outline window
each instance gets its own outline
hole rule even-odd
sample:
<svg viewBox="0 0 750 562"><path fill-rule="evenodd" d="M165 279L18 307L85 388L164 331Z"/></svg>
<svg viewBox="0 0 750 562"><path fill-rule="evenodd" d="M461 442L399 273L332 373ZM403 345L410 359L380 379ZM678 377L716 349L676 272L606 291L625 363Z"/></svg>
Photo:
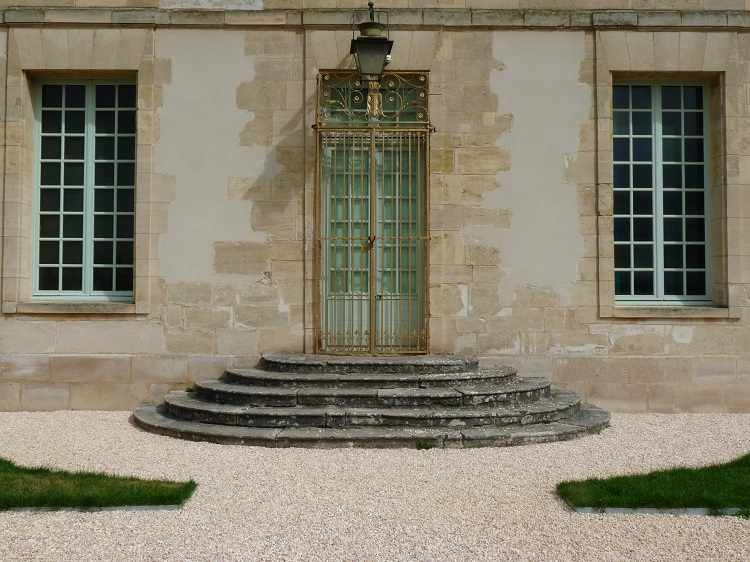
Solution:
<svg viewBox="0 0 750 562"><path fill-rule="evenodd" d="M136 88L132 81L42 81L38 83L36 100L35 241L34 297L40 300L71 300L132 301L134 269L134 200L136 121Z"/></svg>
<svg viewBox="0 0 750 562"><path fill-rule="evenodd" d="M710 304L709 239L709 146L708 88L705 84L632 82L613 85L614 236L615 297L618 304Z"/></svg>

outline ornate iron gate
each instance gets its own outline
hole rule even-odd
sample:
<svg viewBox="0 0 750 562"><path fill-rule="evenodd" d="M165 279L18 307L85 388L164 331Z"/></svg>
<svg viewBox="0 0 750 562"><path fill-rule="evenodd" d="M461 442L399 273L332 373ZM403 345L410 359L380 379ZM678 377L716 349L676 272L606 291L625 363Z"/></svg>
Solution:
<svg viewBox="0 0 750 562"><path fill-rule="evenodd" d="M356 75L327 73L320 77L318 124L319 187L318 214L320 233L318 241L319 269L319 291L317 351L328 353L423 353L427 351L427 239L426 235L428 127L426 74L384 75L380 84L362 84Z"/></svg>

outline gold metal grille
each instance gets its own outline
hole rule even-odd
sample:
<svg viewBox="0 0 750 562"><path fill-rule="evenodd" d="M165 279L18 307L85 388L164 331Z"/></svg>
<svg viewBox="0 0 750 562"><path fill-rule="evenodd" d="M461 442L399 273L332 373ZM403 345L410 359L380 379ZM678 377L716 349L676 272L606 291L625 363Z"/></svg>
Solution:
<svg viewBox="0 0 750 562"><path fill-rule="evenodd" d="M330 73L321 76L319 117L324 120L318 124L319 193L318 216L320 231L318 243L320 300L317 313L317 351L328 353L425 353L428 349L426 272L428 246L426 234L428 127L416 124L427 115L426 98L412 88L408 91L371 89L364 93L354 88L333 93ZM418 79L421 74L398 82L402 84L427 83ZM368 104L364 99L376 93L384 100ZM335 82L340 85L356 79L349 74ZM396 85L396 79L385 75L383 80ZM342 100L351 100L349 105L341 106Z"/></svg>

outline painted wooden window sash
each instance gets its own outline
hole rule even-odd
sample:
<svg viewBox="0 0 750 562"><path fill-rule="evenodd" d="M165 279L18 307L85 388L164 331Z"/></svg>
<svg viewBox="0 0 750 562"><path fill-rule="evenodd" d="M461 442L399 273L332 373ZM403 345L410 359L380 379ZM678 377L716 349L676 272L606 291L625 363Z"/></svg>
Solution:
<svg viewBox="0 0 750 562"><path fill-rule="evenodd" d="M711 303L709 203L710 186L709 107L708 87L705 83L628 81L615 83L613 87L614 223L615 298L617 304L638 305L706 305Z"/></svg>
<svg viewBox="0 0 750 562"><path fill-rule="evenodd" d="M65 301L133 301L136 114L136 87L134 81L114 80L39 80L36 85L34 268L33 293L34 300Z"/></svg>

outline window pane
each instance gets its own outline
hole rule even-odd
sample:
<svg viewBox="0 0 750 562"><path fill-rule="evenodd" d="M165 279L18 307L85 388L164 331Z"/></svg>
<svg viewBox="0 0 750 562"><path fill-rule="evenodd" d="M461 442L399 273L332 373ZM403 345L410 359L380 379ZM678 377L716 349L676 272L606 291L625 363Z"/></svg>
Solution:
<svg viewBox="0 0 750 562"><path fill-rule="evenodd" d="M703 90L702 86L684 86L684 109L703 109Z"/></svg>
<svg viewBox="0 0 750 562"><path fill-rule="evenodd" d="M53 264L55 265L59 263L59 241L43 241L39 243L39 264Z"/></svg>
<svg viewBox="0 0 750 562"><path fill-rule="evenodd" d="M633 146L633 161L644 162L652 161L652 142L650 138L632 138Z"/></svg>
<svg viewBox="0 0 750 562"><path fill-rule="evenodd" d="M111 241L98 241L94 243L94 264L110 264L114 263L113 247L114 243Z"/></svg>
<svg viewBox="0 0 750 562"><path fill-rule="evenodd" d="M117 226L116 233L118 238L133 238L133 216L125 215L118 215L117 220Z"/></svg>
<svg viewBox="0 0 750 562"><path fill-rule="evenodd" d="M663 222L664 224L664 241L683 241L682 230L682 218L665 218Z"/></svg>
<svg viewBox="0 0 750 562"><path fill-rule="evenodd" d="M68 85L65 89L65 106L69 108L81 108L85 107L85 85Z"/></svg>
<svg viewBox="0 0 750 562"><path fill-rule="evenodd" d="M95 189L95 195L94 208L95 212L112 212L114 209L114 190L105 188L103 189Z"/></svg>
<svg viewBox="0 0 750 562"><path fill-rule="evenodd" d="M40 189L40 211L60 211L60 189Z"/></svg>
<svg viewBox="0 0 750 562"><path fill-rule="evenodd" d="M701 296L706 294L706 274L703 272L687 272L686 275L687 287L686 294L690 295Z"/></svg>
<svg viewBox="0 0 750 562"><path fill-rule="evenodd" d="M614 112L613 116L614 120L614 135L628 135L630 131L629 128L629 113L625 112Z"/></svg>
<svg viewBox="0 0 750 562"><path fill-rule="evenodd" d="M56 238L60 236L60 219L59 215L41 215L39 224L40 226L40 237L45 238Z"/></svg>
<svg viewBox="0 0 750 562"><path fill-rule="evenodd" d="M55 136L53 137L43 137L41 143L41 159L60 159L61 153L61 146L62 142L60 137Z"/></svg>
<svg viewBox="0 0 750 562"><path fill-rule="evenodd" d="M685 130L685 135L690 135L703 136L703 112L684 112Z"/></svg>
<svg viewBox="0 0 750 562"><path fill-rule="evenodd" d="M668 268L683 268L683 246L681 245L668 244L664 246L664 266Z"/></svg>
<svg viewBox="0 0 750 562"><path fill-rule="evenodd" d="M42 105L45 107L55 107L57 108L62 107L62 85L46 84L42 86Z"/></svg>
<svg viewBox="0 0 750 562"><path fill-rule="evenodd" d="M663 187L666 189L678 189L682 188L682 166L678 165L664 165L662 169L663 181Z"/></svg>
<svg viewBox="0 0 750 562"><path fill-rule="evenodd" d="M649 241L653 240L653 226L652 219L648 218L635 218L633 221L633 240L638 241Z"/></svg>
<svg viewBox="0 0 750 562"><path fill-rule="evenodd" d="M630 214L630 193L623 191L614 191L614 215L625 215Z"/></svg>
<svg viewBox="0 0 750 562"><path fill-rule="evenodd" d="M616 295L631 295L631 271L615 271L615 291Z"/></svg>
<svg viewBox="0 0 750 562"><path fill-rule="evenodd" d="M615 164L614 167L614 189L623 188L630 188L630 170L628 164Z"/></svg>
<svg viewBox="0 0 750 562"><path fill-rule="evenodd" d="M93 268L93 289L96 291L113 291L113 272L111 268Z"/></svg>
<svg viewBox="0 0 750 562"><path fill-rule="evenodd" d="M682 138L664 138L662 143L663 155L663 160L666 162L682 162Z"/></svg>
<svg viewBox="0 0 750 562"><path fill-rule="evenodd" d="M626 138L615 138L613 142L614 154L614 162L626 162L630 161L630 146L629 148L630 139Z"/></svg>
<svg viewBox="0 0 750 562"><path fill-rule="evenodd" d="M65 130L66 134L83 134L85 131L85 113L82 111L65 111Z"/></svg>
<svg viewBox="0 0 750 562"><path fill-rule="evenodd" d="M704 191L685 191L685 214L690 215L704 215Z"/></svg>
<svg viewBox="0 0 750 562"><path fill-rule="evenodd" d="M691 268L705 268L705 246L703 245L690 244L685 246L686 256L686 267Z"/></svg>
<svg viewBox="0 0 750 562"><path fill-rule="evenodd" d="M97 85L96 88L96 103L95 101L96 108L115 108L116 86L114 85Z"/></svg>
<svg viewBox="0 0 750 562"><path fill-rule="evenodd" d="M135 138L131 137L118 137L118 158L122 160L131 160L135 158Z"/></svg>
<svg viewBox="0 0 750 562"><path fill-rule="evenodd" d="M114 186L114 164L110 163L95 163L95 185L100 186Z"/></svg>
<svg viewBox="0 0 750 562"><path fill-rule="evenodd" d="M687 138L684 140L685 154L685 162L703 162L704 158L704 147L702 139L695 139Z"/></svg>
<svg viewBox="0 0 750 562"><path fill-rule="evenodd" d="M62 111L52 111L46 110L42 112L42 133L60 133L62 130Z"/></svg>
<svg viewBox="0 0 750 562"><path fill-rule="evenodd" d="M634 260L634 267L639 268L654 268L653 257L653 245L638 244L633 246Z"/></svg>
<svg viewBox="0 0 750 562"><path fill-rule="evenodd" d="M83 212L84 208L84 193L83 189L74 189L68 188L64 190L63 207L64 211L69 212Z"/></svg>
<svg viewBox="0 0 750 562"><path fill-rule="evenodd" d="M116 291L133 291L133 268L117 268L116 273ZM366 275L363 275L363 280L364 278L366 282Z"/></svg>
<svg viewBox="0 0 750 562"><path fill-rule="evenodd" d="M112 160L115 156L115 137L97 137L95 145L95 158L98 160Z"/></svg>
<svg viewBox="0 0 750 562"><path fill-rule="evenodd" d="M678 136L682 134L682 114L678 112L662 112L662 134Z"/></svg>
<svg viewBox="0 0 750 562"><path fill-rule="evenodd" d="M98 215L94 217L94 238L112 238L114 231L114 219L112 215Z"/></svg>
<svg viewBox="0 0 750 562"><path fill-rule="evenodd" d="M124 108L136 108L136 85L121 85L118 87L119 91L119 107Z"/></svg>
<svg viewBox="0 0 750 562"><path fill-rule="evenodd" d="M678 191L665 191L663 194L663 213L666 215L682 215L682 192Z"/></svg>
<svg viewBox="0 0 750 562"><path fill-rule="evenodd" d="M651 86L642 86L632 86L632 109L651 109Z"/></svg>
<svg viewBox="0 0 750 562"><path fill-rule="evenodd" d="M685 165L685 188L691 188L704 189L704 165Z"/></svg>
<svg viewBox="0 0 750 562"><path fill-rule="evenodd" d="M44 267L39 267L39 290L59 290L59 269L56 267L52 268Z"/></svg>
<svg viewBox="0 0 750 562"><path fill-rule="evenodd" d="M613 109L628 109L630 104L629 103L629 93L630 87L622 85L615 85L613 88Z"/></svg>
<svg viewBox="0 0 750 562"><path fill-rule="evenodd" d="M54 185L52 186L60 185L60 173L61 167L59 163L41 163L41 175L40 179L41 185Z"/></svg>
<svg viewBox="0 0 750 562"><path fill-rule="evenodd" d="M83 217L79 215L64 215L63 222L63 238L81 238L83 235Z"/></svg>
<svg viewBox="0 0 750 562"><path fill-rule="evenodd" d="M95 119L96 134L115 134L115 111L97 111Z"/></svg>
<svg viewBox="0 0 750 562"><path fill-rule="evenodd" d="M82 290L82 268L72 268L66 267L62 269L62 290L67 291L78 291Z"/></svg>
<svg viewBox="0 0 750 562"><path fill-rule="evenodd" d="M71 242L67 241L63 243L63 247L62 260L64 264L83 264L83 244L79 241Z"/></svg>
<svg viewBox="0 0 750 562"><path fill-rule="evenodd" d="M651 191L633 191L633 208L632 213L635 215L651 215L653 210L652 193Z"/></svg>
<svg viewBox="0 0 750 562"><path fill-rule="evenodd" d="M703 218L687 218L685 221L685 233L687 241L696 241L703 242L705 239L705 222Z"/></svg>
<svg viewBox="0 0 750 562"><path fill-rule="evenodd" d="M650 271L635 271L633 274L633 294L642 296L649 295L653 295L654 291L654 274Z"/></svg>
<svg viewBox="0 0 750 562"><path fill-rule="evenodd" d="M64 166L64 185L69 186L84 186L84 167L83 163L76 163L66 162Z"/></svg>
<svg viewBox="0 0 750 562"><path fill-rule="evenodd" d="M84 137L65 137L65 159L83 160L84 156Z"/></svg>
<svg viewBox="0 0 750 562"><path fill-rule="evenodd" d="M630 218L614 218L614 237L615 241L631 241L630 232Z"/></svg>
<svg viewBox="0 0 750 562"><path fill-rule="evenodd" d="M683 281L683 273L680 271L676 272L672 271L666 271L664 274L664 291L666 295L672 295L681 296L684 294Z"/></svg>
<svg viewBox="0 0 750 562"><path fill-rule="evenodd" d="M678 86L665 86L661 87L662 105L663 109L681 109L681 88Z"/></svg>
<svg viewBox="0 0 750 562"><path fill-rule="evenodd" d="M133 163L125 163L123 164L118 164L117 171L118 174L117 179L117 186L134 186L134 173L135 167ZM365 214L367 211L367 206L365 205L365 210ZM366 216L364 215L357 215L360 216Z"/></svg>
<svg viewBox="0 0 750 562"><path fill-rule="evenodd" d="M126 241L124 242L117 242L117 246L116 261L118 265L132 265L134 260L133 259L133 243Z"/></svg>
<svg viewBox="0 0 750 562"><path fill-rule="evenodd" d="M118 212L134 212L134 189L118 188L117 191L117 208Z"/></svg>
<svg viewBox="0 0 750 562"><path fill-rule="evenodd" d="M633 184L632 186L634 189L649 188L653 187L653 182L652 165L633 165Z"/></svg>
<svg viewBox="0 0 750 562"><path fill-rule="evenodd" d="M131 134L135 133L135 112L133 111L121 110L118 114L118 134Z"/></svg>
<svg viewBox="0 0 750 562"><path fill-rule="evenodd" d="M633 112L632 115L633 135L651 135L652 131L652 116L651 112Z"/></svg>
<svg viewBox="0 0 750 562"><path fill-rule="evenodd" d="M631 268L630 249L630 245L616 244L615 247L614 256L615 268Z"/></svg>

